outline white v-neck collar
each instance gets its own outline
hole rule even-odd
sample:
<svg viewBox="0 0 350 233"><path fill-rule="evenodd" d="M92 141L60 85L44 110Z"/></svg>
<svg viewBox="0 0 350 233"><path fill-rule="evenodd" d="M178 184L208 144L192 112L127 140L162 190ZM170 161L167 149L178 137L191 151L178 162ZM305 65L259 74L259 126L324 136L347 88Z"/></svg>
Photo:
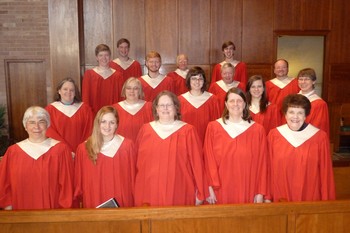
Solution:
<svg viewBox="0 0 350 233"><path fill-rule="evenodd" d="M140 100L136 103L132 104L127 103L125 100L118 103L126 112L127 112L132 115L134 115L141 110L144 105L145 105L146 101L142 100Z"/></svg>
<svg viewBox="0 0 350 233"><path fill-rule="evenodd" d="M165 79L165 76L161 74L159 74L156 78L152 78L147 74L148 75L144 75L140 77L154 89Z"/></svg>
<svg viewBox="0 0 350 233"><path fill-rule="evenodd" d="M321 99L315 92L315 90L312 91L308 93L304 94L301 92L303 91L299 91L299 94L303 95L309 99L310 102L312 102L316 100Z"/></svg>
<svg viewBox="0 0 350 233"><path fill-rule="evenodd" d="M301 131L294 131L289 128L287 124L277 127L277 129L286 140L292 145L296 148L303 144L306 141L316 134L319 130L319 129L310 124L304 129Z"/></svg>
<svg viewBox="0 0 350 233"><path fill-rule="evenodd" d="M282 81L277 78L272 79L271 82L277 86L282 89L288 85L294 78L290 77L286 77L286 78L282 80Z"/></svg>
<svg viewBox="0 0 350 233"><path fill-rule="evenodd" d="M181 95L192 105L192 106L198 109L201 106L210 98L213 94L210 93L205 91L205 92L201 93L203 94L199 96L195 96L193 95L189 92L187 92Z"/></svg>
<svg viewBox="0 0 350 233"><path fill-rule="evenodd" d="M128 61L125 62L118 58L114 59L113 62L115 62L117 64L124 70L128 69L133 63L134 61L133 59L129 58Z"/></svg>
<svg viewBox="0 0 350 233"><path fill-rule="evenodd" d="M119 149L121 145L124 140L124 137L120 135L116 134L111 141L104 143L103 144L100 153L108 157L113 158Z"/></svg>
<svg viewBox="0 0 350 233"><path fill-rule="evenodd" d="M186 79L187 74L189 70L190 69L187 69L184 71L178 68L175 70L175 74L176 73L184 79Z"/></svg>
<svg viewBox="0 0 350 233"><path fill-rule="evenodd" d="M235 138L246 131L249 128L254 124L254 121L251 121L251 123L248 122L243 120L238 123L234 123L228 120L226 120L226 125L223 121L222 118L217 119L217 120L223 128L231 137L231 138Z"/></svg>
<svg viewBox="0 0 350 233"><path fill-rule="evenodd" d="M40 143L34 143L29 141L29 139L26 139L16 144L26 153L26 154L36 160L42 156L44 154L52 147L56 145L56 144L60 142L56 140L51 138L47 138L47 139Z"/></svg>
<svg viewBox="0 0 350 233"><path fill-rule="evenodd" d="M231 88L236 87L238 86L240 82L236 81L231 82L233 83L227 84L222 80L220 80L216 82L218 86L226 92L231 89Z"/></svg>
<svg viewBox="0 0 350 233"><path fill-rule="evenodd" d="M71 105L65 105L60 102L61 101L58 101L51 103L51 105L68 117L72 117L79 109L82 105L82 101L81 103L75 103Z"/></svg>
<svg viewBox="0 0 350 233"><path fill-rule="evenodd" d="M171 124L162 124L158 121L154 121L150 122L150 124L151 126L160 138L165 139L177 131L187 123L180 121L176 120Z"/></svg>

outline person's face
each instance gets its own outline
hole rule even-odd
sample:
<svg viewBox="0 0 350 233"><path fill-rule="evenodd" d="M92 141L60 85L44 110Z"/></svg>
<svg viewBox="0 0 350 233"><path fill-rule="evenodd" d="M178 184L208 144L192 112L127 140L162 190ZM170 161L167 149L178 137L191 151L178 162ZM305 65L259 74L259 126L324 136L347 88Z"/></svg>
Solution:
<svg viewBox="0 0 350 233"><path fill-rule="evenodd" d="M204 79L202 75L198 74L200 75L193 76L190 78L190 82L191 90L196 91L201 91L202 88L204 83Z"/></svg>
<svg viewBox="0 0 350 233"><path fill-rule="evenodd" d="M230 59L233 57L234 53L234 46L232 45L230 45L224 49L223 53L225 57L225 58Z"/></svg>
<svg viewBox="0 0 350 233"><path fill-rule="evenodd" d="M100 124L100 130L103 137L104 138L109 139L113 138L114 135L117 128L117 122L116 118L113 113L107 113L103 115Z"/></svg>
<svg viewBox="0 0 350 233"><path fill-rule="evenodd" d="M41 142L45 140L46 138L47 123L45 119L36 115L32 116L34 117L31 117L27 120L25 129L27 132L29 136L29 140L33 142Z"/></svg>
<svg viewBox="0 0 350 233"><path fill-rule="evenodd" d="M223 69L221 73L222 78L225 83L228 84L232 83L234 74L234 71L232 67L227 67Z"/></svg>
<svg viewBox="0 0 350 233"><path fill-rule="evenodd" d="M311 92L314 88L315 81L311 81L313 80L309 77L298 77L298 85L302 92L303 93L307 93Z"/></svg>
<svg viewBox="0 0 350 233"><path fill-rule="evenodd" d="M164 95L159 98L159 99L156 110L160 121L168 122L170 121L174 121L176 113L176 109L172 100L169 96L165 95Z"/></svg>
<svg viewBox="0 0 350 233"><path fill-rule="evenodd" d="M146 65L149 70L149 71L154 72L158 72L161 66L161 63L160 58L156 57L152 58L150 58L146 61Z"/></svg>
<svg viewBox="0 0 350 233"><path fill-rule="evenodd" d="M178 68L181 70L186 70L188 65L188 61L186 57L182 55L182 56L179 57L178 64Z"/></svg>
<svg viewBox="0 0 350 233"><path fill-rule="evenodd" d="M99 65L104 67L109 66L110 58L111 56L109 52L107 51L100 51L97 55L96 57Z"/></svg>
<svg viewBox="0 0 350 233"><path fill-rule="evenodd" d="M61 101L65 103L72 103L74 99L75 95L75 87L73 83L68 81L66 82L65 82L59 90L58 92L61 98Z"/></svg>
<svg viewBox="0 0 350 233"><path fill-rule="evenodd" d="M305 109L304 109L300 107L288 107L287 111L285 115L286 122L290 129L295 131L299 130L305 121L306 118L305 113Z"/></svg>
<svg viewBox="0 0 350 233"><path fill-rule="evenodd" d="M129 51L129 47L127 43L125 42L123 43L121 43L118 47L117 49L120 57L128 57Z"/></svg>
<svg viewBox="0 0 350 233"><path fill-rule="evenodd" d="M133 81L129 83L128 83L125 88L125 95L127 100L138 100L139 98L140 92L140 88L137 84L137 83Z"/></svg>
<svg viewBox="0 0 350 233"><path fill-rule="evenodd" d="M243 99L240 95L234 93L230 93L228 96L227 102L225 102L225 104L229 112L229 115L232 116L237 116L242 117L243 115L243 111L246 105Z"/></svg>
<svg viewBox="0 0 350 233"><path fill-rule="evenodd" d="M257 98L261 98L262 95L264 91L263 83L262 80L255 80L252 84L249 90L250 93L252 97Z"/></svg>
<svg viewBox="0 0 350 233"><path fill-rule="evenodd" d="M284 61L280 60L281 61L277 61L274 66L274 73L276 76L277 77L283 77L287 76L288 72L288 68L286 63Z"/></svg>

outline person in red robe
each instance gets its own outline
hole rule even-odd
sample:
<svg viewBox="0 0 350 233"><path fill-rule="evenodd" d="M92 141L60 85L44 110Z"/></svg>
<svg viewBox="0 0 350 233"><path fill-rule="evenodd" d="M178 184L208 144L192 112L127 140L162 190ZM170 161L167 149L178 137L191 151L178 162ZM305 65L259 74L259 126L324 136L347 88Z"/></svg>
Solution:
<svg viewBox="0 0 350 233"><path fill-rule="evenodd" d="M117 41L117 47L118 57L110 62L110 67L118 71L122 74L122 79L121 83L123 84L128 78L133 77L140 77L142 74L141 66L139 62L129 57L130 46L130 42L127 38L122 38Z"/></svg>
<svg viewBox="0 0 350 233"><path fill-rule="evenodd" d="M204 71L201 67L195 66L189 70L186 79L186 84L189 91L183 94L178 97L180 102L181 108L181 116L183 121L192 125L196 128L202 143L204 142L205 134L207 126L209 122L215 120L220 117L219 101L217 97L211 93L205 91L207 82Z"/></svg>
<svg viewBox="0 0 350 233"><path fill-rule="evenodd" d="M150 51L146 56L146 67L148 68L148 72L147 74L140 77L139 79L141 82L145 96L145 100L148 101L153 101L154 99L158 94L159 93L164 90L173 91L173 82L172 78L164 75L159 72L159 70L161 66L161 57L159 53L155 51Z"/></svg>
<svg viewBox="0 0 350 233"><path fill-rule="evenodd" d="M95 208L101 204L113 198L116 200L120 207L130 207L134 205L134 188L136 156L134 144L131 140L115 133L118 126L118 112L111 106L105 106L99 110L95 118L92 134L87 141L79 145L77 151L75 161L74 192L74 200L82 200L82 208Z"/></svg>
<svg viewBox="0 0 350 233"><path fill-rule="evenodd" d="M115 104L112 106L118 111L119 117L119 125L116 132L117 133L125 137L130 139L134 142L136 142L136 138L139 131L142 125L149 122L153 121L152 108L152 103L143 100L144 96L141 83L137 78L131 76L124 84L122 90L122 97L125 97L125 100Z"/></svg>
<svg viewBox="0 0 350 233"><path fill-rule="evenodd" d="M268 167L268 156L266 135L264 129L261 125L251 121L245 95L243 91L238 88L231 88L228 92L225 101L225 108L221 118L208 124L204 146L204 152L206 172L209 180L210 197L206 200L211 204L255 203L260 203L264 202L265 197L269 196Z"/></svg>
<svg viewBox="0 0 350 233"><path fill-rule="evenodd" d="M28 138L9 147L0 163L0 208L11 210L56 209L54 208L70 208L72 205L73 189L73 159L69 147L65 144L54 139L45 137L47 128L50 124L50 116L46 110L37 106L32 106L25 111L23 119L23 125L28 134Z"/></svg>
<svg viewBox="0 0 350 233"><path fill-rule="evenodd" d="M236 48L233 42L231 41L225 41L222 46L222 50L225 60L218 64L214 66L211 78L211 85L222 79L221 72L221 68L223 64L227 63L231 63L235 68L234 80L238 81L244 84L248 83L247 82L247 70L246 65L244 62L240 61L234 59L234 51Z"/></svg>
<svg viewBox="0 0 350 233"><path fill-rule="evenodd" d="M330 134L330 128L328 106L326 102L320 97L315 93L316 73L314 69L306 68L299 71L298 76L298 83L300 90L299 94L306 96L310 100L311 104L311 110L305 121L326 132L329 138Z"/></svg>
<svg viewBox="0 0 350 233"><path fill-rule="evenodd" d="M209 88L209 92L212 93L218 97L219 101L220 112L221 111L223 111L225 104L225 100L226 94L228 90L234 87L237 87L241 89L241 90L245 90L245 84L241 82L234 80L235 68L231 63L226 63L221 66L221 77L223 78L215 83L212 83Z"/></svg>
<svg viewBox="0 0 350 233"><path fill-rule="evenodd" d="M98 62L98 66L86 71L83 78L82 85L82 94L83 102L89 105L92 109L94 117L101 107L115 103L120 101L120 96L121 88L123 84L122 74L118 71L109 67L111 56L111 51L109 47L105 44L101 44L96 47L95 52L96 58Z"/></svg>
<svg viewBox="0 0 350 233"><path fill-rule="evenodd" d="M270 156L271 176L271 190L272 200L276 202L281 201L310 201L335 200L335 191L332 164L332 159L329 146L329 141L326 133L305 121L310 112L311 104L307 97L299 94L291 94L286 97L283 103L283 110L287 123L270 131L268 138L268 143Z"/></svg>
<svg viewBox="0 0 350 233"><path fill-rule="evenodd" d="M153 102L153 111L155 120L142 126L138 135L136 143L137 152L137 170L135 186L135 206L162 206L191 205L200 204L205 200L204 188L203 159L202 146L195 128L191 125L180 120L180 105L176 95L168 91L161 91Z"/></svg>
<svg viewBox="0 0 350 233"><path fill-rule="evenodd" d="M283 113L281 111L283 99L288 95L298 93L300 89L298 86L298 82L296 78L288 77L289 66L288 62L284 59L280 59L275 62L274 67L274 73L276 77L266 82L266 89L268 97L268 99L271 103L276 104L278 109L280 113L281 122L283 123L284 119Z"/></svg>
<svg viewBox="0 0 350 233"><path fill-rule="evenodd" d="M250 115L255 122L261 124L264 128L267 135L271 129L275 128L280 125L281 125L279 111L276 105L270 103L267 99L265 81L261 75L254 75L249 78L246 89L247 102L249 107Z"/></svg>
<svg viewBox="0 0 350 233"><path fill-rule="evenodd" d="M46 109L50 115L51 123L46 133L47 136L66 143L71 149L74 154L78 145L86 140L91 133L92 128L93 114L91 108L86 104L82 102L79 90L72 78L66 78L59 83L55 97L55 101L46 107Z"/></svg>
<svg viewBox="0 0 350 233"><path fill-rule="evenodd" d="M188 56L185 54L179 54L177 57L176 62L177 60L177 69L174 71L167 74L167 76L172 78L173 79L173 83L174 93L178 96L188 91L186 84L186 77L189 70L188 65Z"/></svg>

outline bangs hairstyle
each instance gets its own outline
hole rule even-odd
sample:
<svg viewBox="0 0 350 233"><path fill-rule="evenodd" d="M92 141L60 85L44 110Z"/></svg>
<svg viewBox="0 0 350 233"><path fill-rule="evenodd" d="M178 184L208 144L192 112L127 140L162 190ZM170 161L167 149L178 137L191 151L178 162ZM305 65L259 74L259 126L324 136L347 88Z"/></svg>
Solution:
<svg viewBox="0 0 350 233"><path fill-rule="evenodd" d="M126 93L125 95L126 89L126 88L130 83L135 82L139 89L139 94L138 98L140 99L144 99L144 94L141 82L137 78L133 77L131 77L127 79L124 83L122 89L121 96L125 98L126 98Z"/></svg>
<svg viewBox="0 0 350 233"><path fill-rule="evenodd" d="M225 97L225 104L226 102L227 103L229 95L232 94L236 94L240 96L243 100L245 104L242 115L242 119L249 122L250 124L251 120L251 117L249 113L249 109L248 106L244 92L241 89L234 87L230 89L229 89ZM227 108L226 104L225 105L224 110L222 115L222 119L225 124L226 124L226 120L230 119L229 118L229 112Z"/></svg>
<svg viewBox="0 0 350 233"><path fill-rule="evenodd" d="M68 78L63 79L58 85L56 89L56 93L54 97L54 100L57 101L61 101L61 97L59 93L59 91L66 82L71 82L74 86L75 91L75 95L74 98L73 103L80 103L82 101L80 92L78 88L73 79L68 77Z"/></svg>
<svg viewBox="0 0 350 233"><path fill-rule="evenodd" d="M99 44L95 49L95 56L97 56L100 52L105 51L106 51L110 54L108 55L111 55L111 51L109 47L110 46L108 46L105 44Z"/></svg>
<svg viewBox="0 0 350 233"><path fill-rule="evenodd" d="M103 137L100 128L101 123L102 119L103 116L108 113L112 113L115 116L117 125L119 124L119 116L117 110L111 106L104 106L98 111L94 120L92 132L91 136L87 139L85 146L87 150L89 158L94 164L96 164L97 158L97 156L101 149L103 144Z"/></svg>
<svg viewBox="0 0 350 233"><path fill-rule="evenodd" d="M232 45L233 46L233 50L235 50L236 49L235 44L231 41L225 41L222 45L222 51L225 51L223 50Z"/></svg>
<svg viewBox="0 0 350 233"><path fill-rule="evenodd" d="M126 43L130 49L130 44L129 40L125 38L122 38L118 40L117 43L117 47L119 47L122 43Z"/></svg>
<svg viewBox="0 0 350 233"><path fill-rule="evenodd" d="M22 122L25 129L26 129L26 125L28 120L33 117L36 116L41 119L45 120L47 125L47 129L50 125L50 116L48 112L43 108L39 106L32 106L28 108L27 109L24 114Z"/></svg>
<svg viewBox="0 0 350 233"><path fill-rule="evenodd" d="M307 68L300 70L297 76L298 78L301 77L309 77L312 81L316 81L316 79L317 79L315 70L311 68Z"/></svg>
<svg viewBox="0 0 350 233"><path fill-rule="evenodd" d="M194 67L190 68L189 71L186 76L186 86L188 90L191 90L191 86L190 81L191 83L191 77L193 76L197 76L201 75L202 76L204 80L203 85L201 89L202 94L205 90L206 92L207 81L205 76L205 72L201 67L197 66Z"/></svg>
<svg viewBox="0 0 350 233"><path fill-rule="evenodd" d="M260 111L262 113L266 112L268 104L268 100L267 98L265 82L262 76L260 75L254 75L250 77L247 83L246 90L246 96L248 105L250 106L252 102L252 96L250 92L251 87L255 81L261 80L262 81L263 89L264 89L261 97L259 105Z"/></svg>
<svg viewBox="0 0 350 233"><path fill-rule="evenodd" d="M287 113L289 107L302 108L305 110L305 117L307 117L310 113L311 108L311 104L308 98L303 95L299 94L290 94L284 98L282 106L282 111L284 115Z"/></svg>
<svg viewBox="0 0 350 233"><path fill-rule="evenodd" d="M154 118L156 121L159 120L159 116L157 112L157 108L158 106L159 100L162 96L166 96L170 97L174 105L176 112L175 117L174 115L174 120L181 120L180 106L180 102L175 94L169 91L161 91L154 100L152 104L152 111Z"/></svg>

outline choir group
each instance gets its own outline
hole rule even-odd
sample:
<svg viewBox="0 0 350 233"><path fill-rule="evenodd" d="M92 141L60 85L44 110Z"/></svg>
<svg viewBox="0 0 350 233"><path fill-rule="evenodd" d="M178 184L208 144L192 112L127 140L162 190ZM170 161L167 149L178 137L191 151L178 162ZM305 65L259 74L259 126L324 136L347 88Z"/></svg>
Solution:
<svg viewBox="0 0 350 233"><path fill-rule="evenodd" d="M123 38L117 42L118 58L112 60L110 48L102 43L94 49L98 66L85 72L82 84L82 97L73 79L67 78L59 83L54 102L44 108L37 106L29 107L24 114L23 124L29 138L10 146L0 163L0 208L9 210L13 209L94 208L114 197L121 207L280 202L278 201L302 201L335 200L335 192L329 142L329 121L327 104L315 92L316 73L312 68L302 69L296 78L288 77L288 62L283 59L278 59L274 65L275 78L265 82L261 75L254 75L247 80L246 63L233 60L235 45L230 41L223 43L222 50L225 60L214 67L209 85L204 70L197 66L189 68L187 55L181 53L177 58L177 69L166 75L159 73L162 62L160 54L154 51L147 53L145 62L148 72L142 76L140 63L129 57L130 42Z"/></svg>

